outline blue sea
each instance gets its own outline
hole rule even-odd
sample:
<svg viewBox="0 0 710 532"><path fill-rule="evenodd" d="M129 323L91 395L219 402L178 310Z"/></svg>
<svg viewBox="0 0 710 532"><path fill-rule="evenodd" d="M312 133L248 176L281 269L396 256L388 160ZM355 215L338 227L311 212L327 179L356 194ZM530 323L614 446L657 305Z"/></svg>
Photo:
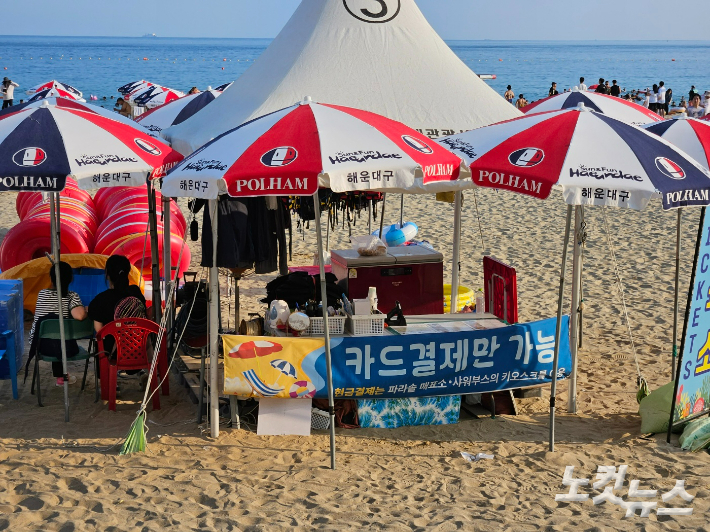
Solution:
<svg viewBox="0 0 710 532"><path fill-rule="evenodd" d="M145 79L185 91L194 86L204 89L237 79L269 45L270 39L153 38L0 36L0 75L7 76L21 85L16 92L16 104L24 95L25 89L52 78L73 85L86 95L117 96L117 87L134 80ZM710 90L710 70L707 66L710 55L710 41L449 41L449 45L458 56L478 74L496 74L496 79L487 82L501 95L509 83L517 94L523 93L530 102L546 96L552 80L557 82L560 92L577 84L579 76L584 76L589 86L599 78L616 79L626 89L644 88L662 80L673 89L677 99L694 85L699 90Z"/></svg>

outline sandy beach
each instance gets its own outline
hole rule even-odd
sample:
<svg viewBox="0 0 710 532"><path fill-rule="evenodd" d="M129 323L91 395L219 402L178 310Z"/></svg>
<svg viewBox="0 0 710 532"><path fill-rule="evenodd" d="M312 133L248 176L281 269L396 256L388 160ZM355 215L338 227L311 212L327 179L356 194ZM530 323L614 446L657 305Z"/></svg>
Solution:
<svg viewBox="0 0 710 532"><path fill-rule="evenodd" d="M636 371L607 247L601 208L586 208L587 238L584 267L584 348L580 351L578 415L566 414L567 382L560 383L556 453L547 452L549 389L539 398L517 399L520 415L475 419L467 414L453 426L337 430L338 470L329 470L327 433L318 431L311 437L258 437L248 417L242 431L225 427L217 441L194 422L196 407L175 380L161 410L149 415L148 451L144 454L119 457L117 444L127 433L142 396L136 380L126 383L116 413L93 401L93 381L82 394L77 383L71 390L71 423L64 423L61 390L53 386L49 366L42 367L46 406L40 409L30 391L31 376L20 388L20 401L12 400L9 380L0 383L0 530L24 531L223 530L512 530L710 530L710 462L706 453L691 454L665 442L665 435L642 436L636 400ZM521 322L555 316L566 205L556 190L547 202L493 190L477 191L478 214L472 193L465 194L461 283L476 289L482 284L481 258L484 251L517 267ZM609 208L607 215L623 278L641 370L653 390L670 380L675 231L675 212L664 212L656 199L642 213ZM694 498L692 516L656 516L623 518L624 510L608 503L555 502L555 494L568 492L561 480L566 466L575 466L575 477L594 479L598 465L629 465L625 485L615 493L626 499L630 480L639 479L641 489L658 490L657 501L681 479ZM453 207L425 196L405 198L404 219L418 223L421 236L445 255L446 275L450 279ZM687 294L700 209L686 209L683 219L682 294ZM268 275L250 275L241 282L242 313L261 311ZM293 264L311 264L316 239L313 226L303 234L295 231ZM0 237L17 222L14 193L0 196ZM496 458L471 464L461 457L460 451L492 453ZM347 248L347 225L331 234L332 249ZM388 201L386 220L399 221L399 196ZM353 235L367 232L366 211L353 229ZM193 265L199 264L199 246L193 246ZM596 490L582 488L579 492L597 496Z"/></svg>

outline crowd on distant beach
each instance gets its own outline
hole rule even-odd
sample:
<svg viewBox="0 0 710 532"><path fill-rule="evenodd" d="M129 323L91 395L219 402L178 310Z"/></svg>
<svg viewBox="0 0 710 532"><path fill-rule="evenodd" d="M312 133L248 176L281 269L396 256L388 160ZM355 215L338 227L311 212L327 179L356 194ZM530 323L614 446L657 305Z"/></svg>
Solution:
<svg viewBox="0 0 710 532"><path fill-rule="evenodd" d="M683 94L677 104L673 99L673 90L665 85L663 80L647 88L627 91L626 87L621 87L615 79L610 81L600 77L598 83L588 87L585 83L585 77L579 77L579 84L573 87L563 89L563 93L576 91L581 92L591 91L595 93L609 95L637 103L645 107L663 117L677 113L685 113L690 117L700 117L710 114L710 90L701 93L692 86L688 94L688 99ZM519 94L517 100L511 85L508 85L503 97L510 103L521 109L530 103L523 94ZM547 96L552 97L560 94L556 82L552 82Z"/></svg>

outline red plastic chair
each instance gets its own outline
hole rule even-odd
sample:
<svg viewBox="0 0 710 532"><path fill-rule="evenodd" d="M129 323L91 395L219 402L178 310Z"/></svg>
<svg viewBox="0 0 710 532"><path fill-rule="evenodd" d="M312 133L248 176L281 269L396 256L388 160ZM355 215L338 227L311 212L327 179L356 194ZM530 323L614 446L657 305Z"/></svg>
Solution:
<svg viewBox="0 0 710 532"><path fill-rule="evenodd" d="M139 318L122 318L105 325L97 334L96 338L98 345L100 365L102 399L109 401L109 410L115 411L117 379L118 370L130 370L149 369L151 365L147 352L149 334L159 335L160 327L150 320ZM155 393L158 388L158 375L165 378L168 368L166 340L164 337L158 355L157 369L150 384L153 395L153 409L160 409L159 393ZM116 344L116 360L109 360L104 345L105 338L109 336L113 337ZM164 378L162 389L163 395L169 395L169 386L168 379Z"/></svg>

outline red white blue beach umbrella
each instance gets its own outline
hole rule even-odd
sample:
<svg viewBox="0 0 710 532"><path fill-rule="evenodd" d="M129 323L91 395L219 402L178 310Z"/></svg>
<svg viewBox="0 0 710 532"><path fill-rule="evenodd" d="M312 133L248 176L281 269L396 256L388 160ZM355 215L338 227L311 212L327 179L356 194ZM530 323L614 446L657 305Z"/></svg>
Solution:
<svg viewBox="0 0 710 532"><path fill-rule="evenodd" d="M77 89L65 83L59 82L55 80L51 80L34 86L26 91L26 94L34 94L52 89L56 89L65 93L69 93L77 97L76 99L83 97L83 93Z"/></svg>
<svg viewBox="0 0 710 532"><path fill-rule="evenodd" d="M176 100L185 96L185 93L174 89L158 86L153 86L145 91L132 94L128 99L130 101L137 105L149 108L154 108Z"/></svg>
<svg viewBox="0 0 710 532"><path fill-rule="evenodd" d="M696 119L683 117L683 118L670 119L645 127L646 131L650 131L681 149L706 168L710 168L710 123Z"/></svg>
<svg viewBox="0 0 710 532"><path fill-rule="evenodd" d="M130 94L142 88L144 90L151 86L157 85L146 80L138 80L125 84L117 89L120 94L126 96L124 95Z"/></svg>
<svg viewBox="0 0 710 532"><path fill-rule="evenodd" d="M686 206L710 204L710 172L674 145L646 131L579 105L570 109L529 115L440 139L441 144L462 157L470 167L475 185L509 190L543 199L548 197L554 185L561 185L565 201L571 205L602 205L643 209L655 194L662 194L664 209Z"/></svg>
<svg viewBox="0 0 710 532"><path fill-rule="evenodd" d="M87 102L81 96L58 88L52 88L41 91L35 93L28 101L30 102L34 102L49 98L62 98L82 102Z"/></svg>
<svg viewBox="0 0 710 532"><path fill-rule="evenodd" d="M224 91L231 86L233 82L230 82L220 85L212 90L220 92L222 92Z"/></svg>
<svg viewBox="0 0 710 532"><path fill-rule="evenodd" d="M138 186L144 184L148 175L155 178L161 177L167 169L183 158L165 144L130 126L96 114L51 104L46 99L41 107L28 106L18 111L0 116L0 190L27 190L62 191L67 176L74 178L82 189L92 189L110 186Z"/></svg>
<svg viewBox="0 0 710 532"><path fill-rule="evenodd" d="M581 103L593 110L624 122L635 125L643 125L658 122L662 120L659 115L640 105L614 96L591 92L582 92L575 90L545 98L524 107L520 110L527 115L544 112L575 108Z"/></svg>
<svg viewBox="0 0 710 532"><path fill-rule="evenodd" d="M45 101L51 106L75 110L94 114L120 122L131 126L137 129L142 130L134 121L112 110L106 109L100 106L74 100L63 98L49 98L34 101L30 101L10 107L0 111L0 119L8 115L16 113L27 108L37 108L43 106Z"/></svg>
<svg viewBox="0 0 710 532"><path fill-rule="evenodd" d="M147 133L159 139L162 130L168 127L182 123L210 103L222 93L216 90L209 90L204 92L186 96L157 107L137 117L136 122L145 129Z"/></svg>
<svg viewBox="0 0 710 532"><path fill-rule="evenodd" d="M459 176L461 159L408 126L373 113L346 107L315 103L307 99L301 103L255 119L223 134L197 150L173 169L163 181L162 190L167 196L186 196L213 199L225 193L235 196L284 195L313 195L319 187L328 187L337 192L368 190L402 189L412 185L416 176L423 176L426 181L454 180Z"/></svg>

